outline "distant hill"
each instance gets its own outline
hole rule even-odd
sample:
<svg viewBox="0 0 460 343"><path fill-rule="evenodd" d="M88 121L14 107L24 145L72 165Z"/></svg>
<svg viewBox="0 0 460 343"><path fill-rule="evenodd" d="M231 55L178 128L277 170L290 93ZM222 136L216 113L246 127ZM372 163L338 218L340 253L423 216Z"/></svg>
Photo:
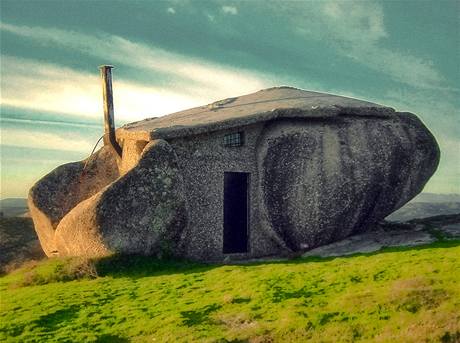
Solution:
<svg viewBox="0 0 460 343"><path fill-rule="evenodd" d="M407 204L400 209L396 211L389 216L384 219L391 221L403 222L419 218L419 219L424 218L440 215L449 215L456 214L460 213L460 202L440 203L432 203L415 202Z"/></svg>
<svg viewBox="0 0 460 343"><path fill-rule="evenodd" d="M422 193L418 195L409 203L421 202L426 203L460 203L460 194L444 194L426 193Z"/></svg>
<svg viewBox="0 0 460 343"><path fill-rule="evenodd" d="M2 212L4 217L10 217L27 216L28 210L27 203L27 199L21 198L8 198L0 200L0 212Z"/></svg>
<svg viewBox="0 0 460 343"><path fill-rule="evenodd" d="M407 204L384 219L391 221L405 222L414 219L431 217L431 216L456 214L460 213L460 194L445 194L421 193Z"/></svg>
<svg viewBox="0 0 460 343"><path fill-rule="evenodd" d="M0 200L0 206L3 207L3 206L8 207L23 207L27 206L27 199L23 198L7 198Z"/></svg>

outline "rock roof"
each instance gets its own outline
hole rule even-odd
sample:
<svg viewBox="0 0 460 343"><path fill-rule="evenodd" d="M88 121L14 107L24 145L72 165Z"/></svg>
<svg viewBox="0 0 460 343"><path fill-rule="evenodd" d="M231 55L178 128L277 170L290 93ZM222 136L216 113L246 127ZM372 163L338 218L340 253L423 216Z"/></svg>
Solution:
<svg viewBox="0 0 460 343"><path fill-rule="evenodd" d="M284 86L265 89L248 95L224 99L207 105L186 110L160 117L151 118L125 125L117 130L117 138L126 139L149 140L162 138L166 139L192 135L232 128L280 118L318 118L333 117L343 115L374 116L381 116L385 117L394 113L394 109L373 103L346 97L323 93L308 91Z"/></svg>

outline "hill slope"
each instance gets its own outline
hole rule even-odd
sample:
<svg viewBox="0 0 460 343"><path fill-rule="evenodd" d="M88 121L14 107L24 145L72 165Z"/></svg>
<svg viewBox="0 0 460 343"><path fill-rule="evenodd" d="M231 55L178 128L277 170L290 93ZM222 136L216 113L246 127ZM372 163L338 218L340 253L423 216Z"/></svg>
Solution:
<svg viewBox="0 0 460 343"><path fill-rule="evenodd" d="M5 199L1 199L0 202L0 212L6 217L11 217L27 215L28 211L27 203L27 199L21 198L7 198Z"/></svg>
<svg viewBox="0 0 460 343"><path fill-rule="evenodd" d="M33 259L37 260L45 257L45 256L38 240L31 218L15 217L6 218L4 216L0 221L0 273L19 265L25 261Z"/></svg>
<svg viewBox="0 0 460 343"><path fill-rule="evenodd" d="M426 192L418 194L413 200L412 198L411 203L417 202L430 203L460 203L460 194L450 193L452 194L443 194L429 193Z"/></svg>
<svg viewBox="0 0 460 343"><path fill-rule="evenodd" d="M404 206L400 209L394 212L385 218L386 220L390 221L403 222L414 219L419 218L425 218L437 215L445 215L460 214L460 202L410 202Z"/></svg>
<svg viewBox="0 0 460 343"><path fill-rule="evenodd" d="M383 342L416 342L429 341L458 342L460 338L460 264L459 259L460 249L458 240L438 242L424 247L386 250L380 253L330 259L313 258L241 265L209 265L175 262L161 262L143 257L113 257L90 264L73 260L50 260L28 268L23 268L0 279L2 298L0 322L0 340L9 342L64 341L109 342L340 342L362 341ZM99 277L65 282L53 282L83 275L95 276Z"/></svg>

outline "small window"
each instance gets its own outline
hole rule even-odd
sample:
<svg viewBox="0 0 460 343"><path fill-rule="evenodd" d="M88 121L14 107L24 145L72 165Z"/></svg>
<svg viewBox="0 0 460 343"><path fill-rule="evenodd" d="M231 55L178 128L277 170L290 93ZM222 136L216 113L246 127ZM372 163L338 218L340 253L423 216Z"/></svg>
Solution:
<svg viewBox="0 0 460 343"><path fill-rule="evenodd" d="M224 136L224 146L230 147L234 147L243 145L243 134L242 132L238 132L236 133L232 133Z"/></svg>

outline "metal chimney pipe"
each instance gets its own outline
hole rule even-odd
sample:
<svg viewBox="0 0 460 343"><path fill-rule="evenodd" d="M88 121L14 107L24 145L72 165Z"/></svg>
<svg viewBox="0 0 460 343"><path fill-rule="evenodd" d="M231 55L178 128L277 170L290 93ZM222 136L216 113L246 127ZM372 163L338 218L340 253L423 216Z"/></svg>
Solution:
<svg viewBox="0 0 460 343"><path fill-rule="evenodd" d="M104 145L110 145L117 155L121 158L122 154L122 150L116 139L114 119L113 95L112 86L112 77L111 70L114 66L107 65L99 66L101 74L103 93L104 120L104 127L105 131L104 138Z"/></svg>

